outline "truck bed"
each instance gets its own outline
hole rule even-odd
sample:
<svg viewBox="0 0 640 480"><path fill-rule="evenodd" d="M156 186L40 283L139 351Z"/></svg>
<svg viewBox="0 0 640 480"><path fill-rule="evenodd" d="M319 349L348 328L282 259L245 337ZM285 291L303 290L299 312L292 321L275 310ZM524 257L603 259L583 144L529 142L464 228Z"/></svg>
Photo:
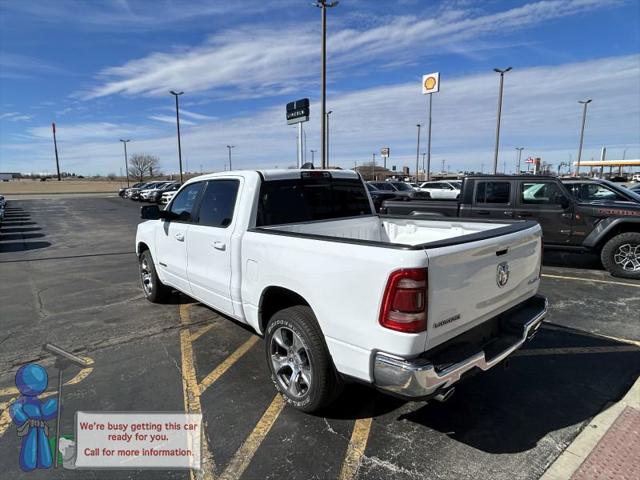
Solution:
<svg viewBox="0 0 640 480"><path fill-rule="evenodd" d="M391 216L378 216L372 215L332 220L307 222L261 227L257 229L272 233L311 237L329 237L334 240L390 247L418 249L431 247L433 248L487 239L527 229L533 226L535 222L492 221L467 219L459 220L448 218L435 218Z"/></svg>

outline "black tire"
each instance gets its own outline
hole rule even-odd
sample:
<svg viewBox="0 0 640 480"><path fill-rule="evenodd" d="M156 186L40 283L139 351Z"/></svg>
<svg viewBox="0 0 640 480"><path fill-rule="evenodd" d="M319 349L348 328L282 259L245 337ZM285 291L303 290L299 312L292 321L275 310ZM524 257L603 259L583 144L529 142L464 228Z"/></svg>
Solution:
<svg viewBox="0 0 640 480"><path fill-rule="evenodd" d="M322 333L311 308L304 306L293 306L276 312L269 321L265 334L265 347L267 363L269 367L272 380L276 388L290 405L304 412L315 412L330 404L341 392L342 383L336 371L329 353ZM301 372L299 377L302 388L298 389L299 395L295 395L291 388L287 388L286 376L294 377L294 369L286 364L286 357L293 359L288 363L296 369L296 355L300 365L299 372L305 371L305 363L310 376L309 383L304 390L305 380ZM297 350L300 354L290 353L297 348L291 341L289 353L284 354L286 350L280 346L274 336L282 334L289 331L296 335L299 341ZM274 358L284 359L283 364L277 372L274 362Z"/></svg>
<svg viewBox="0 0 640 480"><path fill-rule="evenodd" d="M640 270L637 266L640 261L640 232L627 232L615 236L608 241L601 250L601 260L604 267L608 271L614 276L632 279L640 279ZM629 254L628 261L624 263L623 256L628 253ZM636 264L635 270L631 270L634 264ZM629 248L625 248L628 244Z"/></svg>
<svg viewBox="0 0 640 480"><path fill-rule="evenodd" d="M149 250L145 250L139 257L139 269L141 285L146 298L153 303L163 303L167 301L171 295L171 289L160 281L155 268L151 254Z"/></svg>

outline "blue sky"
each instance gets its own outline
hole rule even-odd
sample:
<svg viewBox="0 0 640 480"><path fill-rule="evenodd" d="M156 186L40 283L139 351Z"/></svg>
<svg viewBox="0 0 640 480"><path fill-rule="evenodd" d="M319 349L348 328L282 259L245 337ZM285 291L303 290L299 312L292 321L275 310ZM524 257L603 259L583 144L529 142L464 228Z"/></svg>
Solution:
<svg viewBox="0 0 640 480"><path fill-rule="evenodd" d="M234 168L286 167L296 163L296 128L286 125L284 103L298 98L311 97L311 121L305 124L308 149L319 149L320 12L306 0L180 1L73 1L1 0L0 5L0 171L47 172L54 169L50 122L57 124L62 169L83 174L119 173L123 163L120 137L131 138L129 152L157 154L165 172L177 171L174 101L167 90L180 89L186 92L181 98L183 158L193 172L223 170L229 144L234 144ZM555 165L576 158L581 112L580 99L593 98L587 121L584 158L599 157L601 147L607 146L609 158L640 158L640 3L636 0L457 1L397 0L344 0L329 12L328 106L331 114L331 164L346 167L367 161L383 146L391 147L391 165L415 165L416 123L426 123L426 98L419 93L422 73L441 72L441 91L434 95L432 155L435 166L443 160L453 169L487 169L493 156L498 78L492 68L513 66L505 79L500 159L513 169L516 146L525 146L524 156L538 156Z"/></svg>

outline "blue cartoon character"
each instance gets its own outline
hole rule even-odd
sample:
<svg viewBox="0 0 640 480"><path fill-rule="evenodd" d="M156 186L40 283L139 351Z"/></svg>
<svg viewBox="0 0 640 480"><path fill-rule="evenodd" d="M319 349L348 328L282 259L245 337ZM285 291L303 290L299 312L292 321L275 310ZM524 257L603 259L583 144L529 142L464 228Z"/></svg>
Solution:
<svg viewBox="0 0 640 480"><path fill-rule="evenodd" d="M58 405L58 399L50 399L43 402L37 397L46 390L48 383L48 376L46 370L38 364L28 364L20 368L17 372L15 378L16 385L21 395L9 408L10 415L17 428L18 437L22 438L19 462L21 469L25 471L31 471L37 468L46 469L52 466L52 454L48 439L49 430L46 422L56 416Z"/></svg>

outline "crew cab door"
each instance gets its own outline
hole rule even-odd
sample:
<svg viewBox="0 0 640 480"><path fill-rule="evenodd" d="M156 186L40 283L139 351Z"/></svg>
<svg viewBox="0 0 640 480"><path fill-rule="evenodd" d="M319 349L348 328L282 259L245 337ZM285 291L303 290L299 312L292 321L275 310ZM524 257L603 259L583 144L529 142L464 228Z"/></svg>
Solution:
<svg viewBox="0 0 640 480"><path fill-rule="evenodd" d="M176 195L169 208L171 219L163 221L156 230L156 254L161 278L165 279L167 283L186 293L190 292L189 284L187 276L187 255L188 231L194 219L195 210L202 190L204 186L204 182L196 182L186 186Z"/></svg>
<svg viewBox="0 0 640 480"><path fill-rule="evenodd" d="M212 307L230 315L234 313L231 297L232 253L231 237L235 227L234 216L235 207L241 182L241 178L221 178L208 181L199 203L196 221L190 226L189 235L187 271L192 294L197 298Z"/></svg>
<svg viewBox="0 0 640 480"><path fill-rule="evenodd" d="M517 196L515 208L515 218L535 220L539 223L542 229L544 242L551 244L564 244L570 241L572 233L573 207L568 197L558 183L551 180L538 180L534 177L530 180L522 180L517 182Z"/></svg>
<svg viewBox="0 0 640 480"><path fill-rule="evenodd" d="M509 180L475 180L472 208L468 216L465 211L465 216L494 219L513 219L513 182Z"/></svg>

